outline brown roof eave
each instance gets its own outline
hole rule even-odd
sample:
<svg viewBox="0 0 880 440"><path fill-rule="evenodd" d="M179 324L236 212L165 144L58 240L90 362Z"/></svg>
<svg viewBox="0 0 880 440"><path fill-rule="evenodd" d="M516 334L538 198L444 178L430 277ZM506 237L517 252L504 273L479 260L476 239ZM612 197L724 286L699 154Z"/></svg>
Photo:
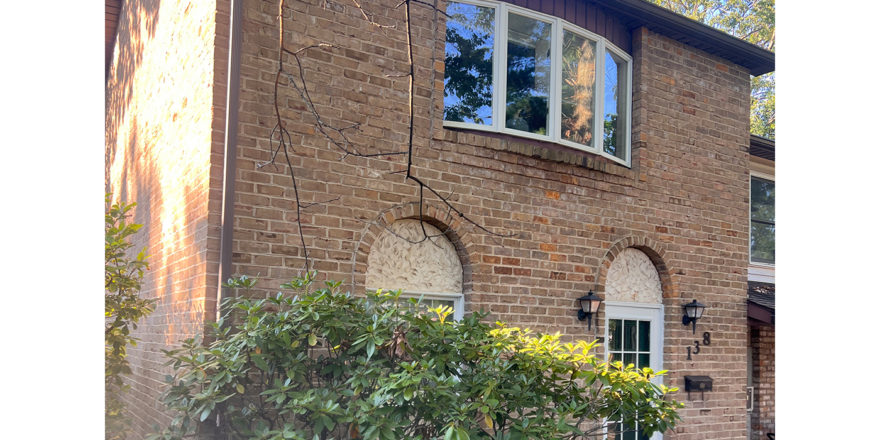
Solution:
<svg viewBox="0 0 880 440"><path fill-rule="evenodd" d="M630 20L629 27L644 26L653 31L701 49L748 68L752 76L759 76L775 70L775 53L745 41L699 22L643 0L591 0L592 2L614 11Z"/></svg>
<svg viewBox="0 0 880 440"><path fill-rule="evenodd" d="M116 39L116 35L118 30L119 16L121 12L122 4L122 0L105 0L105 77L109 72L109 66L111 62Z"/></svg>
<svg viewBox="0 0 880 440"><path fill-rule="evenodd" d="M775 141L767 138L752 134L750 136L750 145L749 154L752 156L760 157L767 160L775 161Z"/></svg>

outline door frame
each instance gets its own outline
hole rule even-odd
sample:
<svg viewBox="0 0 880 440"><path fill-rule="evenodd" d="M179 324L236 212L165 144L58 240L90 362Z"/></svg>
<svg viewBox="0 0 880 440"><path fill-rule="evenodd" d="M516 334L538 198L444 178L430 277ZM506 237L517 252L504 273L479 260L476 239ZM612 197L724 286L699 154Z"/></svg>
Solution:
<svg viewBox="0 0 880 440"><path fill-rule="evenodd" d="M613 301L605 301L604 341L605 341L604 359L607 363L610 350L607 345L609 340L609 319L619 319L649 321L652 336L651 347L651 359L650 366L655 372L663 369L664 314L665 310L663 304L644 303ZM663 433L655 433L650 440L663 440ZM662 383L662 377L655 377L650 380L656 384Z"/></svg>

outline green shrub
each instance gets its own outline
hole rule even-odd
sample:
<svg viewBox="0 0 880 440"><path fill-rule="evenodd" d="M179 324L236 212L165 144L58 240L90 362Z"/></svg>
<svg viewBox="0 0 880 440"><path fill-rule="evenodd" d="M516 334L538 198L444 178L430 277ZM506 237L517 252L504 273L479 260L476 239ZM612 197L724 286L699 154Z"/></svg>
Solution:
<svg viewBox="0 0 880 440"><path fill-rule="evenodd" d="M211 325L215 340L206 347L196 339L186 340L180 349L165 352L176 374L165 377L169 385L161 400L176 416L171 424L147 439L178 439L197 433L205 420L234 439L442 439L455 440L481 438L502 440L588 438L601 434L603 419L638 422L647 435L675 427L678 403L663 399L669 390L648 380L663 373L600 362L589 352L596 343L561 343L559 334L531 336L528 331L480 321L488 314L474 312L460 321L450 319L450 309L441 307L419 314L417 299L400 299L399 293L377 292L362 298L340 292L338 282L310 292L308 280L298 279L281 287L296 291L297 296L280 294L266 299L248 298L249 292L226 302L226 317ZM243 277L229 280L230 287L250 289L256 280Z"/></svg>
<svg viewBox="0 0 880 440"><path fill-rule="evenodd" d="M137 321L154 311L153 301L140 298L141 281L148 266L145 255L145 249L132 259L125 255L133 246L128 240L140 229L142 225L127 223L125 219L136 204L113 204L105 215L105 440L125 439L130 430L131 421L128 417L126 407L120 399L120 394L129 392L129 386L123 382L123 375L132 374L126 355L128 346L136 346L138 340L129 334L137 328ZM110 204L110 195L105 195L105 203Z"/></svg>

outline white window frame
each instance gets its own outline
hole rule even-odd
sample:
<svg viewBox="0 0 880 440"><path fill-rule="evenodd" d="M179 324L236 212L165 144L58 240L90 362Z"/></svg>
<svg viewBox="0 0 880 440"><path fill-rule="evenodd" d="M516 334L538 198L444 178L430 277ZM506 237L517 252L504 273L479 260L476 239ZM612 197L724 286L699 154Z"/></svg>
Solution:
<svg viewBox="0 0 880 440"><path fill-rule="evenodd" d="M774 182L775 186L775 176L773 175L755 171L750 171L749 186L749 202L748 229L749 233L748 238L748 256L750 265L760 267L775 268L775 263L758 262L752 260L751 249L751 225L752 221L751 214L751 189L752 177L755 177ZM774 248L775 246L775 234L774 236Z"/></svg>
<svg viewBox="0 0 880 440"><path fill-rule="evenodd" d="M651 358L650 367L655 371L661 371L663 367L664 316L664 306L660 304L643 303L612 301L605 301L605 334L604 358L607 363L610 354L609 337L609 319L650 321L652 338L650 346L651 350ZM663 440L663 434L658 432L651 436L650 440ZM662 377L651 378L652 383L658 384L662 383ZM605 435L607 436L607 426Z"/></svg>
<svg viewBox="0 0 880 440"><path fill-rule="evenodd" d="M464 310L464 295L461 293L448 293L426 292L403 290L399 298L401 299L416 298L420 298L434 300L453 301L453 319L457 321L463 320ZM374 292L380 289L378 288L366 287L366 290ZM397 289L381 289L384 291L392 291Z"/></svg>
<svg viewBox="0 0 880 440"><path fill-rule="evenodd" d="M477 130L502 133L524 138L551 142L602 156L627 167L631 167L632 95L633 91L632 78L633 60L631 56L601 36L560 18L504 3L482 0L453 0L457 2L482 7L493 8L495 12L493 59L492 124L486 125L462 122L443 121L443 127ZM548 135L540 135L507 128L505 124L506 112L506 76L508 13L512 13L551 24L551 66L548 123ZM596 43L596 86L593 107L594 111L592 145L582 145L562 138L559 124L561 120L562 49L563 37L563 30L577 34ZM626 61L627 69L626 76L627 84L625 96L617 96L625 101L626 128L621 141L625 150L625 160L605 152L603 147L604 131L604 98L605 56L606 50L613 53Z"/></svg>

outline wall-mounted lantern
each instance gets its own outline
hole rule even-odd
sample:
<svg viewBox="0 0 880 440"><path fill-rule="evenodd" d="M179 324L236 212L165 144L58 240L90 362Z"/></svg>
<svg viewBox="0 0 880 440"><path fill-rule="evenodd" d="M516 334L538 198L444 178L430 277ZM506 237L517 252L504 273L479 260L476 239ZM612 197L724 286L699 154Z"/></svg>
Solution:
<svg viewBox="0 0 880 440"><path fill-rule="evenodd" d="M578 317L579 321L588 320L588 330L591 330L591 318L593 314L597 313L602 299L594 294L591 289L588 294L577 299L581 303L581 308L578 312Z"/></svg>
<svg viewBox="0 0 880 440"><path fill-rule="evenodd" d="M702 318L703 313L706 306L694 300L692 302L681 307L684 309L685 313L682 320L683 325L687 325L693 323L693 333L695 334L696 321Z"/></svg>

